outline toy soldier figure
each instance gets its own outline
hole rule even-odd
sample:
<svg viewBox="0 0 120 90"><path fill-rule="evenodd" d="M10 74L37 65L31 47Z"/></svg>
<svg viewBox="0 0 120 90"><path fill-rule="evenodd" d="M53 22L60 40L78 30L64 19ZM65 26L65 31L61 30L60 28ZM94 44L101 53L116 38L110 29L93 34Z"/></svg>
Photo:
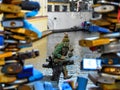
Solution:
<svg viewBox="0 0 120 90"><path fill-rule="evenodd" d="M72 51L74 50L72 49L71 48L69 44L70 40L69 42L68 34L65 34L65 35L61 43L57 44L55 47L55 49L53 53L53 60L56 64L56 65L53 69L52 80L57 80L58 82L61 72L62 72L64 76L64 79L68 79L72 77L73 76L69 76L68 73L66 66L67 65L62 65L62 62L66 60L66 59L71 57L73 55Z"/></svg>

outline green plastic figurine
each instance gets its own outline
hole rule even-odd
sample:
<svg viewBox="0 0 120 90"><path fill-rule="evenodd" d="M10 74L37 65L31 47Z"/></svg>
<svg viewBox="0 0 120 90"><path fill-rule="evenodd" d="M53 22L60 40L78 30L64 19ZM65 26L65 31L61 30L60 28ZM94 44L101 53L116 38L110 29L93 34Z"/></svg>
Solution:
<svg viewBox="0 0 120 90"><path fill-rule="evenodd" d="M53 69L52 80L59 80L60 74L63 73L64 77L64 79L68 79L72 77L73 76L69 76L68 73L68 71L65 64L64 66L62 63L63 62L73 56L73 47L72 49L70 45L70 41L68 36L69 35L65 33L64 37L61 43L59 43L56 45L54 50L52 54L53 54L53 58L52 56L54 62L57 64Z"/></svg>

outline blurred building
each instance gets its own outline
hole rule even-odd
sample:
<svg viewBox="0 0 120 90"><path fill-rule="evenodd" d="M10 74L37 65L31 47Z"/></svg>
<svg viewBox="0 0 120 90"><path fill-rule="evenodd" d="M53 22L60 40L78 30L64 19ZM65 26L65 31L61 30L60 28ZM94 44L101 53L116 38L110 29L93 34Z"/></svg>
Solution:
<svg viewBox="0 0 120 90"><path fill-rule="evenodd" d="M68 0L48 0L48 12L63 12L70 11L70 4Z"/></svg>

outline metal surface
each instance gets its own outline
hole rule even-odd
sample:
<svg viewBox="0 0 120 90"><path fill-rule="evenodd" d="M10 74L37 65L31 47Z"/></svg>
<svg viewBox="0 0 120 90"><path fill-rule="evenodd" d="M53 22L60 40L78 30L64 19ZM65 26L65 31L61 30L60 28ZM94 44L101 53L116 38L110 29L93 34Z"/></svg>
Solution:
<svg viewBox="0 0 120 90"><path fill-rule="evenodd" d="M88 77L94 84L99 86L101 84L111 84L115 83L115 79L111 77L103 76L102 76L97 73L90 73L89 72Z"/></svg>
<svg viewBox="0 0 120 90"><path fill-rule="evenodd" d="M21 64L17 63L9 63L11 64L7 64L2 67L1 72L8 75L11 74L11 75L15 75L21 72L23 68Z"/></svg>
<svg viewBox="0 0 120 90"><path fill-rule="evenodd" d="M94 10L95 12L100 13L107 13L112 11L116 8L112 5L100 5L102 6L95 7Z"/></svg>
<svg viewBox="0 0 120 90"><path fill-rule="evenodd" d="M120 80L120 75L112 75L104 73L101 73L102 76L113 78L116 80Z"/></svg>
<svg viewBox="0 0 120 90"><path fill-rule="evenodd" d="M111 32L113 33L101 34L100 37L109 38L115 38L120 37L120 32Z"/></svg>
<svg viewBox="0 0 120 90"><path fill-rule="evenodd" d="M111 2L103 0L99 0L101 1L98 1L98 3L105 4L110 4L118 6L120 6L120 3L115 2Z"/></svg>
<svg viewBox="0 0 120 90"><path fill-rule="evenodd" d="M115 83L115 79L111 77L108 77L102 76L98 78L98 82L102 84L111 84Z"/></svg>
<svg viewBox="0 0 120 90"><path fill-rule="evenodd" d="M17 63L19 61L15 60L8 60L4 62L7 64L12 63Z"/></svg>
<svg viewBox="0 0 120 90"><path fill-rule="evenodd" d="M104 0L98 0L97 3L106 3L108 1Z"/></svg>
<svg viewBox="0 0 120 90"><path fill-rule="evenodd" d="M9 84L14 84L12 85L19 84L17 85L22 84L28 82L28 79L20 79L22 80L17 80L14 82Z"/></svg>
<svg viewBox="0 0 120 90"><path fill-rule="evenodd" d="M3 87L4 90L8 90L12 89L13 90L17 90L15 89L19 86L17 85L13 85L11 86Z"/></svg>
<svg viewBox="0 0 120 90"><path fill-rule="evenodd" d="M22 20L5 20L7 21L2 21L2 26L6 28L16 28L23 27L24 24Z"/></svg>
<svg viewBox="0 0 120 90"><path fill-rule="evenodd" d="M115 53L120 51L120 43L114 42L116 43L111 43L106 45L100 46L100 52L103 53L108 53L115 52Z"/></svg>

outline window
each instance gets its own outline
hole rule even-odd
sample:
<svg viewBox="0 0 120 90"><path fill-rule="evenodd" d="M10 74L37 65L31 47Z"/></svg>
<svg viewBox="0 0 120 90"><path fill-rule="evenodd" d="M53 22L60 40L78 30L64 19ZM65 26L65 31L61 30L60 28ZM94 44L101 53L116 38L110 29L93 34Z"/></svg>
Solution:
<svg viewBox="0 0 120 90"><path fill-rule="evenodd" d="M59 5L55 5L55 10L53 11L59 12L60 10L60 6Z"/></svg>
<svg viewBox="0 0 120 90"><path fill-rule="evenodd" d="M48 5L48 12L52 12L52 5Z"/></svg>
<svg viewBox="0 0 120 90"><path fill-rule="evenodd" d="M63 12L67 11L67 6L65 5L62 6L62 10Z"/></svg>

